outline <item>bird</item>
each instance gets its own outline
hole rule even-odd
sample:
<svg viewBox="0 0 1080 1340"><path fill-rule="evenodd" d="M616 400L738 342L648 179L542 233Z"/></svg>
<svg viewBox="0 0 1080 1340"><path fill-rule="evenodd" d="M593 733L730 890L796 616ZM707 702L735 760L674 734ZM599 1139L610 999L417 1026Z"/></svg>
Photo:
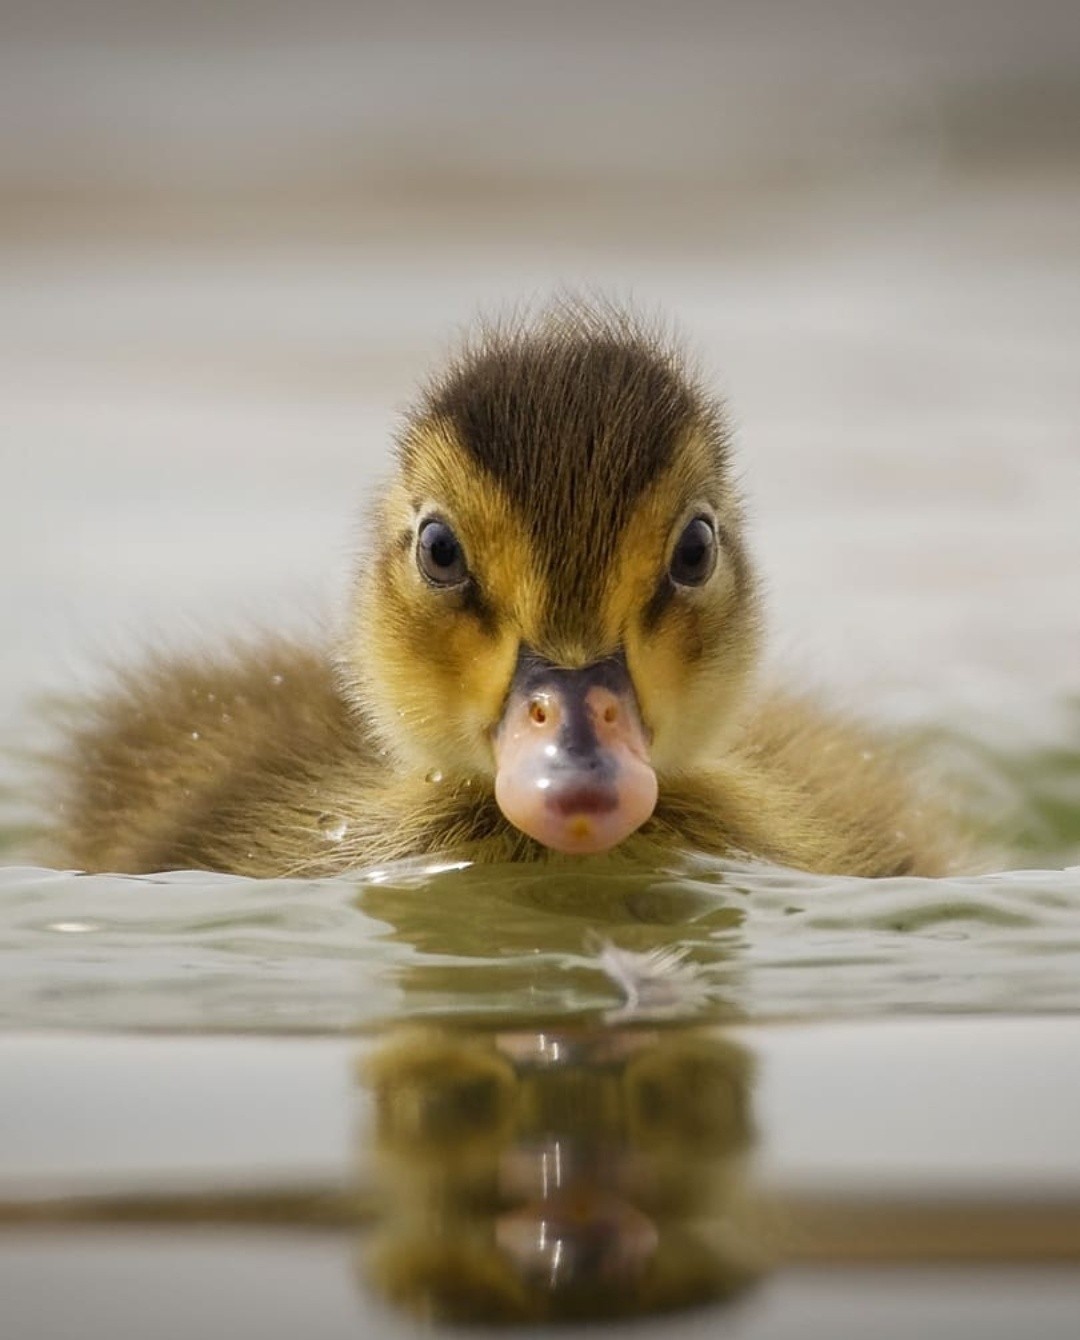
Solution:
<svg viewBox="0 0 1080 1340"><path fill-rule="evenodd" d="M71 710L52 766L48 858L65 868L138 874L192 868L257 877L324 877L406 858L446 855L472 862L656 860L684 851L775 863L811 872L876 877L945 874L956 865L956 844L935 800L890 739L764 672L761 586L749 545L728 414L676 336L620 306L566 298L534 315L479 324L420 389L395 435L393 475L370 504L368 532L337 632L308 641L273 633L238 635L217 652L149 653Z"/></svg>

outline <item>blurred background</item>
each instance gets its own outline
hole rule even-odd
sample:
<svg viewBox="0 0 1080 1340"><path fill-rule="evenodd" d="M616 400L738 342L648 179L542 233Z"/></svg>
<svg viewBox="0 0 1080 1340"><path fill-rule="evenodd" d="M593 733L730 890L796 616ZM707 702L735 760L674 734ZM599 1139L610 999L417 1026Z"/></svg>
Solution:
<svg viewBox="0 0 1080 1340"><path fill-rule="evenodd" d="M31 695L89 681L105 659L269 622L333 621L364 502L387 463L387 443L413 386L472 317L584 285L673 319L732 408L753 516L753 541L769 587L772 656L795 682L821 685L873 712L926 724L968 721L983 740L1055 743L1077 723L1080 641L1080 10L1073 0L821 0L513 5L481 2L186 4L148 0L2 0L0 54L0 637L0 731L26 735Z"/></svg>

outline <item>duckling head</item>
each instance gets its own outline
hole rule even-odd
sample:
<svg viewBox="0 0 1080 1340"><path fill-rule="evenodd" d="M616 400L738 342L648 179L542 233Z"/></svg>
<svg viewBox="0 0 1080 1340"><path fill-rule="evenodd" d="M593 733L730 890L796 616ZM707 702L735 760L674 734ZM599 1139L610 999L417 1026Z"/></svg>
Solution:
<svg viewBox="0 0 1080 1340"><path fill-rule="evenodd" d="M757 656L757 603L721 409L687 374L677 352L618 313L563 307L532 325L485 332L426 391L399 436L397 475L376 509L374 548L359 580L344 656L348 684L386 751L405 769L487 778L504 815L526 834L558 852L587 853L612 848L649 819L666 777L691 772L717 750Z"/></svg>

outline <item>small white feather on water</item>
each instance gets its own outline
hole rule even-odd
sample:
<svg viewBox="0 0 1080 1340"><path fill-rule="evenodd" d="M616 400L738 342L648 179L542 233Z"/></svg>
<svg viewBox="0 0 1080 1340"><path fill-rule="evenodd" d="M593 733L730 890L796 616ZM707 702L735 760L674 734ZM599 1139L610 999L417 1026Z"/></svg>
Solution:
<svg viewBox="0 0 1080 1340"><path fill-rule="evenodd" d="M697 966L688 961L688 949L672 946L641 952L624 949L594 934L587 939L587 948L595 953L601 970L623 992L624 1000L620 1007L605 1014L607 1022L624 1021L630 1018L657 1018L683 1013L706 1002L711 993Z"/></svg>

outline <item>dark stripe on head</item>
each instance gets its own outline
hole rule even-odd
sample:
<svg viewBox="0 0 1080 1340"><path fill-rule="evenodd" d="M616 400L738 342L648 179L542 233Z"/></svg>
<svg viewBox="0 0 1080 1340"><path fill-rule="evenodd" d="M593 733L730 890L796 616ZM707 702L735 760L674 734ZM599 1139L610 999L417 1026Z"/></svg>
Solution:
<svg viewBox="0 0 1080 1340"><path fill-rule="evenodd" d="M666 570L659 580L653 595L645 607L642 615L643 625L646 631L650 632L654 630L673 599L675 592L674 584Z"/></svg>
<svg viewBox="0 0 1080 1340"><path fill-rule="evenodd" d="M469 457L497 482L530 530L539 557L568 611L591 601L637 501L673 460L685 432L692 426L707 439L719 476L726 459L725 433L716 408L685 376L674 352L617 314L565 306L530 329L490 334L464 356L429 392L417 418L447 421Z"/></svg>
<svg viewBox="0 0 1080 1340"><path fill-rule="evenodd" d="M484 633L490 636L494 636L499 626L493 608L478 586L475 580L471 579L463 587L460 594L462 605L477 621Z"/></svg>

